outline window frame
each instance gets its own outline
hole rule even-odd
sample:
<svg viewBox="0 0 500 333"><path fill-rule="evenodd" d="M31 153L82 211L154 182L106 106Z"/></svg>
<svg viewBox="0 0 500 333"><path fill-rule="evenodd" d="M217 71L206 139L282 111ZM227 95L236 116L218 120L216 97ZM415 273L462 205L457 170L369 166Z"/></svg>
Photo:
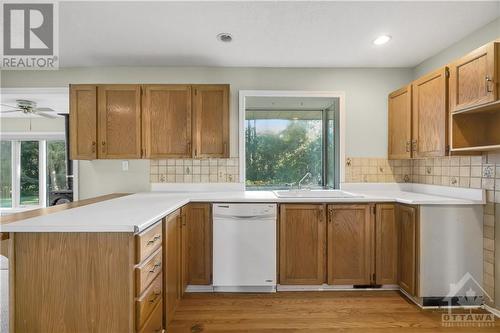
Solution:
<svg viewBox="0 0 500 333"><path fill-rule="evenodd" d="M339 120L339 134L338 132L339 150L339 160L336 164L339 174L337 187L341 188L342 184L345 180L345 172L344 168L345 162L345 92L341 91L296 91L262 90L239 90L239 123L238 130L239 152L239 180L246 188L246 154L245 131L246 107L245 102L247 97L315 97L338 98L339 102L339 110L338 114Z"/></svg>
<svg viewBox="0 0 500 333"><path fill-rule="evenodd" d="M1 207L0 211L5 212L12 212L28 210L47 207L47 141L60 140L65 140L65 134L62 132L30 132L32 133L17 132L7 133L0 135L0 141L11 141L11 166L12 172L11 177L12 187L11 200L12 204L11 207ZM21 141L39 141L39 150L38 154L39 162L39 205L20 205L20 194L21 156ZM73 190L75 194L77 190L74 185ZM77 171L74 167L74 176ZM73 166L77 165L73 160ZM74 200L78 199L74 195Z"/></svg>

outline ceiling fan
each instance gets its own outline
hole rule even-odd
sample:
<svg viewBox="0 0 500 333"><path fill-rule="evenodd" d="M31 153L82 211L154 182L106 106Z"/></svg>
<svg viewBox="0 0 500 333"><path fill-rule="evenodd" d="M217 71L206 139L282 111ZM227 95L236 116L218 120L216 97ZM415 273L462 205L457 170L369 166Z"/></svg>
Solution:
<svg viewBox="0 0 500 333"><path fill-rule="evenodd" d="M12 110L0 111L0 115L2 114L19 112L29 116L33 115L37 115L43 117L53 119L58 118L57 114L51 114L51 112L56 112L53 109L44 107L37 107L37 103L33 101L21 99L16 99L16 106L8 105L4 104L0 104L3 108L4 107L12 108Z"/></svg>

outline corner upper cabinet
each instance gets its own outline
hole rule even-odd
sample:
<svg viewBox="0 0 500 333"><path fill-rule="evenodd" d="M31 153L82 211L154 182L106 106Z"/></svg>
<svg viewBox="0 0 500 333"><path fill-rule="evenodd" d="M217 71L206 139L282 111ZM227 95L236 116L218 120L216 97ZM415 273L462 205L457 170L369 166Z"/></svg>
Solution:
<svg viewBox="0 0 500 333"><path fill-rule="evenodd" d="M138 159L142 157L141 150L141 89L140 85L98 85L98 136L99 140L98 157L105 159Z"/></svg>
<svg viewBox="0 0 500 333"><path fill-rule="evenodd" d="M192 105L194 118L193 123L193 132L194 158L214 157L229 157L229 85L193 85L192 87L194 96Z"/></svg>
<svg viewBox="0 0 500 333"><path fill-rule="evenodd" d="M499 42L492 42L473 51L449 65L450 69L450 102L451 112L455 112L493 102L497 101L499 97L498 93L499 67L498 62L500 61Z"/></svg>
<svg viewBox="0 0 500 333"><path fill-rule="evenodd" d="M97 85L70 85L70 154L72 160L91 160L97 158Z"/></svg>
<svg viewBox="0 0 500 333"><path fill-rule="evenodd" d="M175 157L186 158L192 156L192 145L191 130L192 126L191 109L191 85L145 85L143 88L143 140L144 156L147 158L171 158Z"/></svg>
<svg viewBox="0 0 500 333"><path fill-rule="evenodd" d="M412 99L411 84L405 87L390 93L388 99L388 159L407 159L411 158L411 103Z"/></svg>
<svg viewBox="0 0 500 333"><path fill-rule="evenodd" d="M426 75L418 79L412 83L412 127L412 145L413 157L419 158L428 157L438 157L447 155L448 145L448 76L449 74L447 66Z"/></svg>
<svg viewBox="0 0 500 333"><path fill-rule="evenodd" d="M321 284L325 282L326 247L326 217L325 206L322 204L281 204L280 209L279 234L279 278L280 284L315 285Z"/></svg>

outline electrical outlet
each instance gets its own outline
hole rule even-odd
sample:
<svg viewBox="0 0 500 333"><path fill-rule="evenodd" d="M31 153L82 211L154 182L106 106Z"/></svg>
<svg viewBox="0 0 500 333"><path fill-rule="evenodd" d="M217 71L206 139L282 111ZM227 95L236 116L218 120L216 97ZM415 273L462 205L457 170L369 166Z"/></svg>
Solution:
<svg viewBox="0 0 500 333"><path fill-rule="evenodd" d="M127 160L123 161L122 162L122 171L128 171L129 169L129 161L125 161Z"/></svg>

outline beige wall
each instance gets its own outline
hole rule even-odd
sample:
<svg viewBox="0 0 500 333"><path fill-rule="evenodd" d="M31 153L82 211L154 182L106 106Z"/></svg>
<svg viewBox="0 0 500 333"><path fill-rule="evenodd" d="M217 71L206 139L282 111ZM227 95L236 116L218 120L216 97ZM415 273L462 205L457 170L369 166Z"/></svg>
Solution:
<svg viewBox="0 0 500 333"><path fill-rule="evenodd" d="M231 87L231 132L230 152L232 157L238 156L238 90L313 90L344 91L346 96L346 155L351 156L375 157L386 156L387 146L387 94L411 80L414 72L410 69L339 69L325 68L321 69L261 68L241 68L125 67L107 67L103 68L71 68L54 71L7 71L2 74L1 83L3 87L62 87L72 83L229 83ZM130 169L135 171L122 172L119 161L93 161L80 163L80 197L84 198L115 191L143 191L149 189L149 161L130 161Z"/></svg>
<svg viewBox="0 0 500 333"><path fill-rule="evenodd" d="M0 118L0 132L4 133L7 132L21 132L25 133L30 132L65 132L64 123L64 118L49 119L39 118L35 118L31 119L31 127L30 124L30 119L24 118Z"/></svg>
<svg viewBox="0 0 500 333"><path fill-rule="evenodd" d="M415 78L417 78L452 61L473 50L478 47L483 45L493 40L500 38L500 18L497 19L479 29L435 55L427 59L417 66L415 67L414 72Z"/></svg>

